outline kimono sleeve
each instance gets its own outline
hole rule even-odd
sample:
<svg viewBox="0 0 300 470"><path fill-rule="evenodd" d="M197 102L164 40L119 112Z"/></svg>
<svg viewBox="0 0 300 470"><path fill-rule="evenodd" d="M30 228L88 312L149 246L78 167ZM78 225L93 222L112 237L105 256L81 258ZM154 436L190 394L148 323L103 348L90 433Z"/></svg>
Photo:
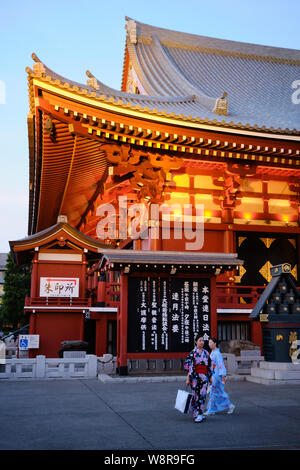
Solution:
<svg viewBox="0 0 300 470"><path fill-rule="evenodd" d="M210 379L213 373L212 368L212 362L210 356L208 356L208 360L207 375L208 379Z"/></svg>
<svg viewBox="0 0 300 470"><path fill-rule="evenodd" d="M187 357L184 362L184 369L190 374L192 374L194 365L194 361L193 352L191 352Z"/></svg>
<svg viewBox="0 0 300 470"><path fill-rule="evenodd" d="M216 366L215 371L218 375L222 376L226 376L227 374L226 369L222 355L220 351L218 351L215 358Z"/></svg>

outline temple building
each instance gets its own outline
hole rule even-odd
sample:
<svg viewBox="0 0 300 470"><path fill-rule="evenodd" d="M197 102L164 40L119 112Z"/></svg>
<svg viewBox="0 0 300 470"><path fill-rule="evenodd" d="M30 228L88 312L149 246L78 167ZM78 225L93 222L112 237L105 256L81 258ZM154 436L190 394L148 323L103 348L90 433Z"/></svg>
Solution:
<svg viewBox="0 0 300 470"><path fill-rule="evenodd" d="M187 34L151 26L126 17L126 38L121 91L106 86L87 70L87 84L73 82L51 70L33 53L33 67L27 67L30 109L28 116L29 156L30 163L28 238L10 243L17 261L31 260L33 265L31 294L26 300L25 311L30 317L31 333L40 334L40 354L55 354L63 339L88 339L96 355L108 352L118 355L120 367L126 369L127 360L142 357L183 357L192 345L194 332L217 336L219 340L246 339L261 344L261 327L248 318L264 287L271 280L270 267L288 262L297 285L299 280L300 106L296 100L297 82L300 77L300 51L251 44Z"/></svg>

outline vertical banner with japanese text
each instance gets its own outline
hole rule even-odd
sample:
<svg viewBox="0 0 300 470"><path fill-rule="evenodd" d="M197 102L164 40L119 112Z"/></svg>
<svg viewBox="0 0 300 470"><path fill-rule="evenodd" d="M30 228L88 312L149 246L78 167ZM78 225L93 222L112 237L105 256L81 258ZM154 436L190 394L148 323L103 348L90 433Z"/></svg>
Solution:
<svg viewBox="0 0 300 470"><path fill-rule="evenodd" d="M201 333L206 341L210 335L210 278L178 278L156 277L129 277L128 288L128 352L185 352L191 350L194 345L194 339L197 333Z"/></svg>

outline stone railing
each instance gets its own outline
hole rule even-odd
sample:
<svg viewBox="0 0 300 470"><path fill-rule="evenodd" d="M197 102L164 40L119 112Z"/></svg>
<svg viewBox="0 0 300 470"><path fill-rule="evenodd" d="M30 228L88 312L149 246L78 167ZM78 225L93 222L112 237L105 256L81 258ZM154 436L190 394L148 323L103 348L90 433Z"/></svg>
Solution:
<svg viewBox="0 0 300 470"><path fill-rule="evenodd" d="M178 374L186 374L184 367L184 359L180 359L132 359L128 360L128 370L129 374L142 372L143 373L161 373L162 375L167 372L178 372ZM222 353L228 374L230 375L243 374L251 374L251 367L259 367L260 362L264 360L264 357L260 355L260 351L241 350L241 356L237 356L233 354L226 353Z"/></svg>
<svg viewBox="0 0 300 470"><path fill-rule="evenodd" d="M228 374L232 375L239 374L251 374L251 367L259 367L261 361L264 361L264 356L261 356L259 351L253 351L241 350L241 356L236 356L233 354L226 353L222 353L223 358L225 363Z"/></svg>
<svg viewBox="0 0 300 470"><path fill-rule="evenodd" d="M33 359L23 358L18 358L6 359L4 364L0 364L0 379L49 379L54 378L58 379L87 378L96 378L99 374L116 375L116 358L110 354L106 354L101 357L93 355L86 355L84 351L77 352L63 353L69 357L59 358L47 358L41 355ZM186 373L183 368L184 359L154 360L141 360L128 361L129 376L132 372L140 373L145 371L159 373L162 375L166 372L177 372L182 375ZM264 361L264 357L259 355L247 355L235 356L234 354L222 353L227 371L228 375L243 374L250 375L252 367L259 367L260 362Z"/></svg>
<svg viewBox="0 0 300 470"><path fill-rule="evenodd" d="M47 358L41 355L31 359L26 358L24 359L6 359L5 363L0 365L0 379L29 379L27 378L36 379L61 378L67 379L76 378L96 378L98 373L98 358L94 355L87 355L84 357L76 358Z"/></svg>

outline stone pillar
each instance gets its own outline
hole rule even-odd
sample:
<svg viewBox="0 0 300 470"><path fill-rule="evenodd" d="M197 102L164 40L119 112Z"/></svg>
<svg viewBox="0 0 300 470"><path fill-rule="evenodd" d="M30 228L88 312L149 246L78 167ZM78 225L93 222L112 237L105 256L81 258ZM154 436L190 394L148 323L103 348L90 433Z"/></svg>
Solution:
<svg viewBox="0 0 300 470"><path fill-rule="evenodd" d="M97 356L95 355L87 355L88 363L88 376L89 378L93 378L97 377Z"/></svg>
<svg viewBox="0 0 300 470"><path fill-rule="evenodd" d="M227 370L228 374L232 375L236 373L237 371L237 361L235 360L235 356L234 354L226 353L227 363Z"/></svg>
<svg viewBox="0 0 300 470"><path fill-rule="evenodd" d="M41 355L37 355L39 356L36 356L36 378L45 378L46 372L46 356Z"/></svg>

